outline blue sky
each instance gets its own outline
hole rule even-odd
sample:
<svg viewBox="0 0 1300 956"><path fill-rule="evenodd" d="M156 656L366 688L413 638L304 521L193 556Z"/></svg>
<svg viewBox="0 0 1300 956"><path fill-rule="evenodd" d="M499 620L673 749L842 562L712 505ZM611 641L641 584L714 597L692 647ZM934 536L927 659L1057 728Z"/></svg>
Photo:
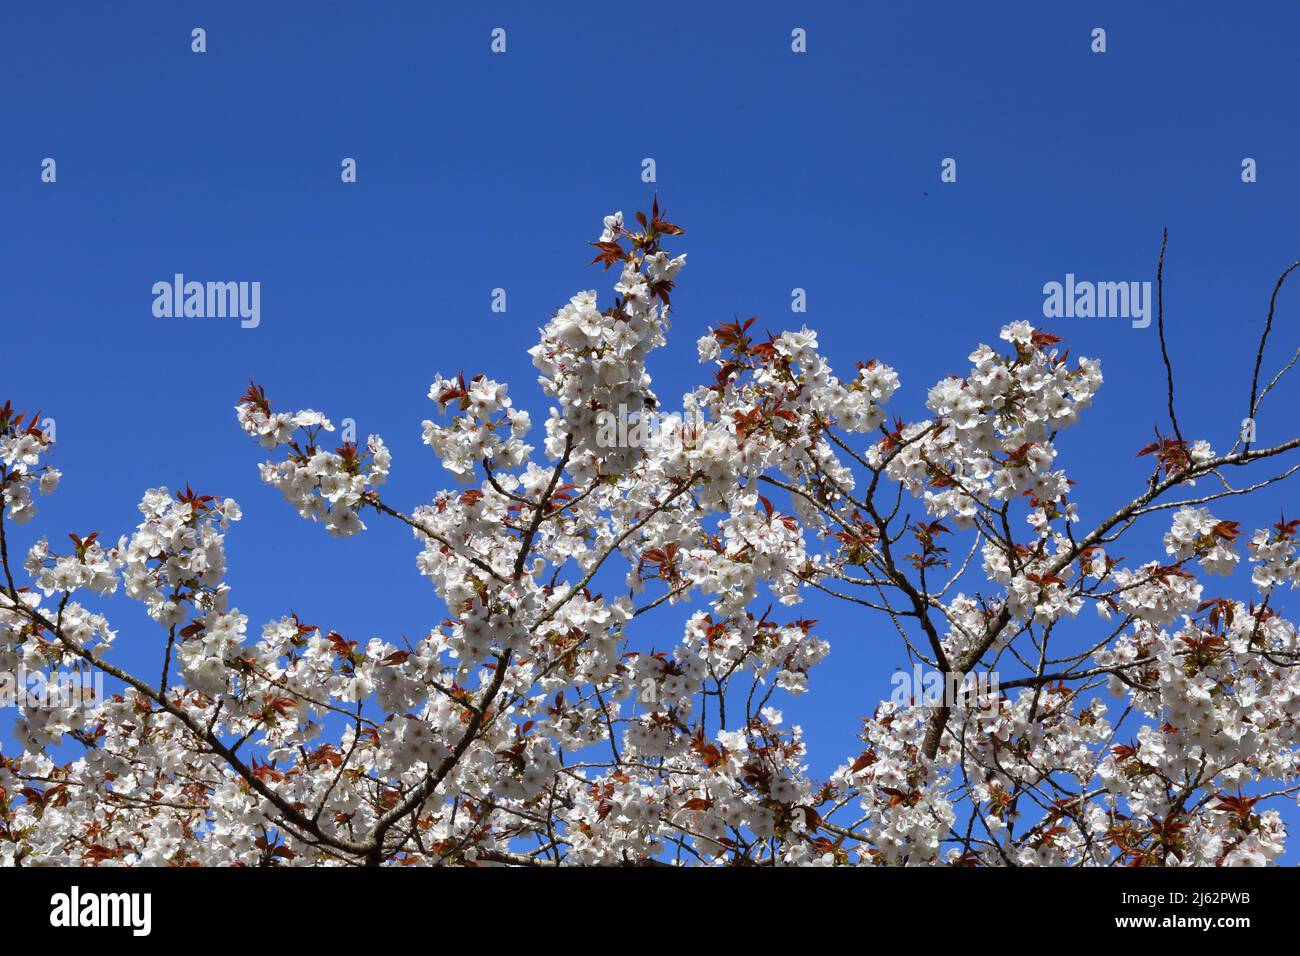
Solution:
<svg viewBox="0 0 1300 956"><path fill-rule="evenodd" d="M130 532L142 490L161 484L238 498L246 515L227 540L235 602L257 624L290 611L359 639L424 634L444 610L415 569L407 530L371 521L372 533L338 543L297 517L255 474L263 454L237 429L231 406L252 376L280 407L314 407L383 435L395 454L390 497L408 509L450 483L418 435L434 372L491 373L540 421L545 411L525 349L553 309L580 288L607 293L614 278L586 265L602 214L648 207L653 191L687 232L672 248L690 255L674 299L674 333L650 369L666 403L701 378L693 343L710 325L751 314L773 331L807 322L837 368L875 356L897 367L905 384L892 407L917 417L927 389L1012 319L1041 322L1042 284L1065 278L1152 280L1162 226L1170 229L1164 300L1183 432L1229 447L1247 405L1256 342L1276 275L1300 253L1300 137L1294 101L1297 5L951 3L867 4L538 4L252 3L6 4L0 12L0 261L4 262L0 396L55 417L63 486L19 536ZM1091 413L1060 445L1088 522L1136 495L1148 472L1133 456L1163 419L1164 393L1156 334L1119 320L1058 319L1046 324L1077 353L1101 358L1107 381ZM852 735L905 659L888 626L812 601L833 657L812 675L813 692L786 711L807 728L820 773L856 751ZM261 281L261 324L153 317L151 286L179 272L193 279ZM116 600L121 661L154 664L158 632L133 605ZM1292 436L1295 381L1272 396L1258 425L1262 444ZM1297 292L1284 290L1266 373L1295 349ZM1219 509L1249 527L1275 520L1286 494ZM341 158L358 160L358 183L340 183ZM491 28L507 29L507 54L489 52ZM790 314L793 287L807 289L807 315ZM40 182L42 158L57 159L58 183ZM206 28L208 53L190 52L192 28ZM807 30L807 54L790 52L792 28ZM943 158L957 159L957 183L939 182ZM1107 29L1107 53L1090 52L1092 28ZM1258 161L1258 183L1241 182L1242 158ZM507 289L508 313L489 311L495 287ZM642 158L656 159L657 183L641 182ZM648 637L662 648L679 637L668 627Z"/></svg>

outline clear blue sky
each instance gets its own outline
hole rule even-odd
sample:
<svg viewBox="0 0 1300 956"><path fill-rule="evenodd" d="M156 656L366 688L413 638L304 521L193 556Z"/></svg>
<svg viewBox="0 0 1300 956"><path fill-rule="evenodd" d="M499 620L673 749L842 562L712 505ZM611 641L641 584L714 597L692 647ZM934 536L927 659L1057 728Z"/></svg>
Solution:
<svg viewBox="0 0 1300 956"><path fill-rule="evenodd" d="M749 314L774 331L807 321L838 368L875 356L897 366L905 384L893 407L918 417L926 390L1009 320L1041 321L1042 284L1065 277L1152 280L1162 226L1170 228L1165 300L1183 431L1227 448L1245 412L1256 342L1276 275L1300 253L1300 193L1295 54L1300 8L1293 3L582 4L295 3L7 3L0 11L0 317L0 397L55 417L64 485L20 535L131 531L141 491L162 483L238 498L246 518L227 538L234 600L256 626L289 610L358 639L423 634L444 612L415 569L407 530L372 521L372 533L335 543L256 480L261 453L236 426L231 408L251 375L281 407L314 407L382 434L395 453L390 496L408 509L449 483L419 435L434 372L485 372L510 382L517 402L545 414L525 350L553 308L584 287L607 297L612 278L585 264L603 214L648 207L653 189L687 233L673 248L690 253L675 299L674 334L651 368L666 403L699 378L693 342L711 324ZM1101 358L1107 381L1084 425L1060 444L1088 521L1108 514L1140 489L1146 466L1132 459L1164 412L1156 333L1115 320L1061 319L1048 324L1075 352ZM812 601L833 656L812 674L812 692L785 710L808 729L818 773L856 752L852 736L905 658L888 627ZM242 331L234 321L154 318L150 287L179 271L194 279L261 281L261 327ZM117 599L120 661L155 664L158 632L132 604ZM1263 444L1295 434L1296 382L1272 397L1258 426ZM1300 292L1284 291L1267 372L1296 348ZM1218 509L1247 526L1274 521L1285 495L1271 493L1257 505ZM341 158L357 158L359 183L340 183ZM807 289L808 314L790 314L791 288ZM508 53L491 55L489 32L507 29ZM958 182L939 183L942 158L958 160ZM1107 29L1107 53L1090 53L1091 28ZM807 29L808 53L790 52L792 28ZM58 183L40 182L42 158L57 159ZM508 290L508 313L489 311L494 287ZM656 159L658 183L641 183L641 158ZM190 52L193 27L206 28L208 53ZM1259 182L1241 183L1242 158L1257 160Z"/></svg>

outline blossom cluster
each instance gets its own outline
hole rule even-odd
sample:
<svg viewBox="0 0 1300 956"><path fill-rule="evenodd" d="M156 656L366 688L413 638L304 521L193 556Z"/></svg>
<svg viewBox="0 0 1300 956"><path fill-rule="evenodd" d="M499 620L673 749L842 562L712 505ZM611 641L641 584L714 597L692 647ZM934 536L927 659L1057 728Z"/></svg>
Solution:
<svg viewBox="0 0 1300 956"><path fill-rule="evenodd" d="M378 435L329 447L335 424L318 410L278 411L254 383L235 404L237 425L271 455L259 473L302 516L337 537L394 527L411 536L413 565L442 605L422 635L346 635L280 608L257 631L227 585L225 537L242 516L236 501L191 490L148 489L133 534L34 539L19 571L13 527L33 517L32 490L55 490L47 432L6 405L0 412L4 577L0 587L0 669L96 668L113 680L111 694L78 707L23 703L12 745L0 743L0 864L332 865L336 864L1251 865L1277 862L1287 844L1277 804L1300 793L1300 642L1279 607L1281 585L1300 582L1295 521L1246 534L1227 514L1241 489L1175 500L1199 478L1287 452L1298 443L1225 456L1177 431L1138 453L1154 470L1131 502L1088 527L1057 448L1103 384L1099 361L1063 354L1056 336L1017 321L926 394L924 418L909 422L893 407L902 384L893 367L869 357L837 376L810 328L759 334L755 317L716 325L696 342L705 378L669 409L652 388L651 357L665 341L685 256L665 248L684 232L655 202L650 215L605 217L594 260L613 272L613 298L579 291L544 324L530 353L549 407L539 435L507 385L487 375L433 374L422 439L455 482L404 508L384 496L392 457ZM818 690L818 666L848 640L885 648L950 680L997 675L993 701L861 698L860 742L824 780L814 776L808 736L782 709ZM140 603L158 631L159 670L135 675L113 662L116 633L100 608L119 596ZM1158 554L1123 558L1118 542L1129 527L1169 512ZM610 412L659 422L636 442L610 441L600 424ZM865 622L842 634L801 605L840 600ZM1201 576L1221 582L1239 573L1244 554L1256 599L1219 596Z"/></svg>
<svg viewBox="0 0 1300 956"><path fill-rule="evenodd" d="M3 509L5 518L19 524L27 523L35 516L37 509L32 496L32 489L36 488L40 494L52 494L57 487L61 477L61 472L43 460L53 445L53 438L42 426L39 412L28 416L15 410L10 401L0 408L0 505Z"/></svg>

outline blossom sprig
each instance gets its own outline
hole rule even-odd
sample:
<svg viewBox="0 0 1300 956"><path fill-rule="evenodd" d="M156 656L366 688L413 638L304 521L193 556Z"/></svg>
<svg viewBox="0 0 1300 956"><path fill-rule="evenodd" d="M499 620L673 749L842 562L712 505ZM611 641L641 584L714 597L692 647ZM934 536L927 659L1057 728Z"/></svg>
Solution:
<svg viewBox="0 0 1300 956"><path fill-rule="evenodd" d="M28 414L17 411L9 400L0 409L0 506L5 518L21 525L35 517L37 510L32 494L33 486L43 495L51 494L57 489L62 473L43 459L49 452L54 443L51 433L44 428L40 411Z"/></svg>
<svg viewBox="0 0 1300 956"><path fill-rule="evenodd" d="M262 387L251 382L236 406L237 417L242 429L266 448L288 447L286 457L278 462L265 462L261 467L261 480L279 489L303 517L323 523L331 534L337 537L350 536L366 529L358 513L372 491L386 482L391 466L391 454L379 435L369 435L364 446L350 440L330 451L319 444L324 434L335 431L333 423L321 413L309 408L293 414L273 411ZM293 437L300 429L302 438Z"/></svg>

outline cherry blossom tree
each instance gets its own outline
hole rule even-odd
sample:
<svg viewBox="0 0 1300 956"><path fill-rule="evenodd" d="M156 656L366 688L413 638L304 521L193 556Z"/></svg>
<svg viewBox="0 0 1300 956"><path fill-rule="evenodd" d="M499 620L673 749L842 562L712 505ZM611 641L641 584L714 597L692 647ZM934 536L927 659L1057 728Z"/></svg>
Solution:
<svg viewBox="0 0 1300 956"><path fill-rule="evenodd" d="M619 276L609 306L581 291L548 320L530 352L550 408L539 430L493 378L436 375L422 436L455 485L410 508L384 496L391 455L379 436L335 446L325 414L277 410L261 386L251 385L236 405L237 423L271 455L259 472L304 517L338 538L390 521L410 529L416 564L447 610L417 642L354 639L288 614L252 634L225 581L224 537L242 516L236 502L191 490L148 489L137 529L112 544L93 533L61 548L42 536L19 558L14 534L59 482L39 418L0 408L0 671L95 670L112 684L93 704L24 699L0 760L0 862L8 865L101 863L158 865L503 864L1239 865L1275 862L1286 844L1277 804L1296 795L1300 643L1273 596L1300 581L1299 520L1247 533L1230 517L1234 504L1300 468L1256 472L1300 446L1300 437L1266 448L1242 441L1224 452L1181 431L1168 359L1169 431L1140 453L1153 464L1148 482L1098 525L1080 522L1076 487L1057 461L1058 439L1078 422L1103 380L1099 362L1062 355L1057 337L1017 321L971 353L969 369L930 388L925 420L907 422L886 413L900 378L874 359L837 378L808 328L761 338L749 320L720 325L697 343L706 381L667 411L652 390L647 362L668 331L671 295L686 258L664 248L683 232L655 205L650 216L606 216L594 260ZM828 779L814 779L806 736L779 711L786 697L816 692L816 668L835 641L797 609L810 594L845 602L854 640L889 641L944 685L940 698L868 688L860 744ZM166 639L156 672L136 675L113 662L115 631L99 608L122 596L142 604ZM1116 547L1133 527L1167 527L1159 552L1125 560ZM1222 598L1204 578L1250 574L1252 600ZM1258 389L1272 302L1248 406L1252 417L1285 371ZM673 606L687 624L658 651Z"/></svg>

